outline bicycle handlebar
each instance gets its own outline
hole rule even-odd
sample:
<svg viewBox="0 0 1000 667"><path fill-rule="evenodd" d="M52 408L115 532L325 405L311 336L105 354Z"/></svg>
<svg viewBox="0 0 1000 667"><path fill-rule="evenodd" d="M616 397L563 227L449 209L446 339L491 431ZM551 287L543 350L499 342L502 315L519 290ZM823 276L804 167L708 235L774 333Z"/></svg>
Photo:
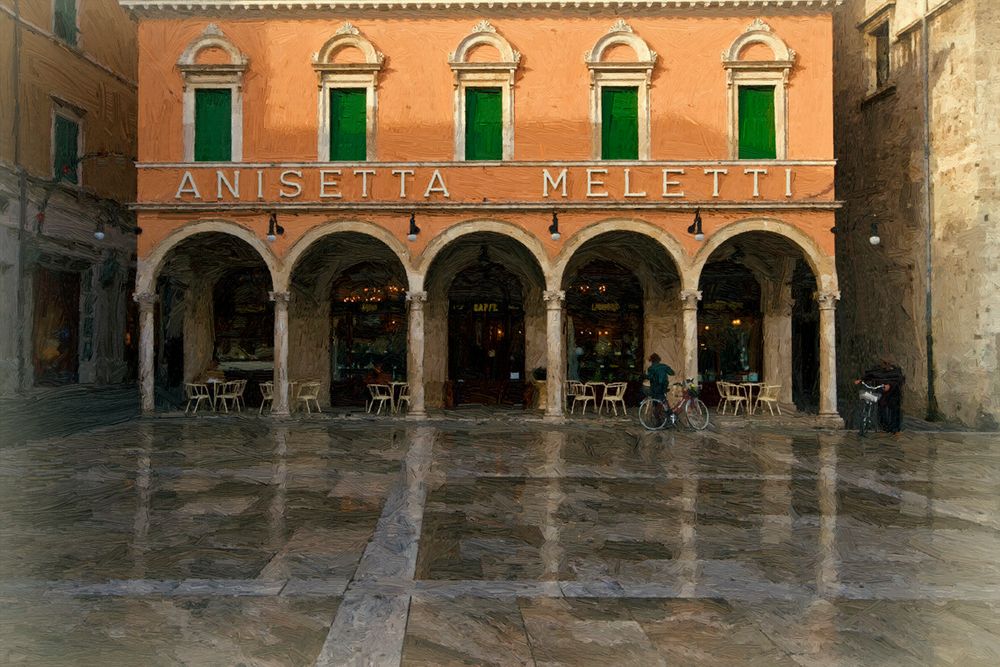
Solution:
<svg viewBox="0 0 1000 667"><path fill-rule="evenodd" d="M866 388L875 391L875 390L882 391L884 390L884 386L881 384L875 385L871 385L861 380L860 384Z"/></svg>

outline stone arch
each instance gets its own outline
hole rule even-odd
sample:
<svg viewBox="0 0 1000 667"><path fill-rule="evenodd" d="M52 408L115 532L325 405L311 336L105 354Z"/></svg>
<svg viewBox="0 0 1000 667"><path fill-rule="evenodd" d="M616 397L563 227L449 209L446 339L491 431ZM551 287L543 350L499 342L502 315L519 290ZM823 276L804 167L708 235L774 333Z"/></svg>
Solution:
<svg viewBox="0 0 1000 667"><path fill-rule="evenodd" d="M169 253L184 241L199 234L210 233L221 233L233 236L245 242L256 251L268 269L273 289L280 292L282 284L280 278L283 272L282 263L267 244L249 229L237 223L223 220L209 220L187 225L173 232L157 244L146 258L138 261L138 269L135 290L137 294L149 293L155 289L156 279Z"/></svg>
<svg viewBox="0 0 1000 667"><path fill-rule="evenodd" d="M790 223L770 218L750 218L726 225L713 234L693 259L688 276L693 282L684 286L688 288L696 289L704 267L711 255L726 242L744 233L758 231L773 233L790 241L801 250L817 281L817 286L820 292L829 292L838 290L838 284L834 257L823 252L818 243L809 235Z"/></svg>
<svg viewBox="0 0 1000 667"><path fill-rule="evenodd" d="M363 54L365 64L381 66L384 59L384 55L377 51L372 43L358 31L358 29L349 22L345 22L343 26L338 30L334 37L328 40L314 56L313 61L314 65L335 64L334 58L337 52L345 48L355 48Z"/></svg>
<svg viewBox="0 0 1000 667"><path fill-rule="evenodd" d="M682 281L682 288L688 287L690 276L690 260L680 244L671 234L645 221L630 219L610 218L590 225L573 234L556 259L552 269L547 289L554 290L560 289L566 269L574 254L589 241L607 232L632 232L649 238L660 245L676 265Z"/></svg>
<svg viewBox="0 0 1000 667"><path fill-rule="evenodd" d="M605 35L598 39L594 46L585 58L588 64L597 64L602 62L606 51L614 46L623 45L630 47L636 56L634 62L648 64L651 68L657 58L657 54L649 48L648 44L640 37L634 33L632 28L624 20L619 19Z"/></svg>
<svg viewBox="0 0 1000 667"><path fill-rule="evenodd" d="M471 220L450 227L431 240L421 255L420 259L416 265L422 280L426 275L428 270L432 265L436 257L450 244L464 236L471 234L485 232L491 232L511 238L521 244L536 261L545 279L546 284L550 284L551 263L539 239L528 231L512 223L492 220Z"/></svg>
<svg viewBox="0 0 1000 667"><path fill-rule="evenodd" d="M408 248L386 229L373 223L361 221L331 221L313 227L290 248L284 259L284 268L276 280L277 289L285 291L291 283L291 277L299 261L316 243L324 238L337 233L352 232L364 235L382 243L397 257L406 274L410 290L422 290L422 277L418 276L414 268Z"/></svg>
<svg viewBox="0 0 1000 667"><path fill-rule="evenodd" d="M500 62L516 65L520 59L520 53L515 50L506 38L496 32L495 28L486 20L482 20L474 27L472 32L461 41L456 49L450 56L449 61L453 64L469 63L468 55L479 46L488 45L496 49L500 56Z"/></svg>
<svg viewBox="0 0 1000 667"><path fill-rule="evenodd" d="M771 49L773 56L772 60L776 62L790 62L794 60L795 54L780 37L773 33L771 27L758 18L749 25L745 32L734 40L727 51L723 52L723 61L734 62L740 61L740 54L749 45L761 43Z"/></svg>
<svg viewBox="0 0 1000 667"><path fill-rule="evenodd" d="M197 66L197 58L200 51L207 48L216 48L225 52L229 57L229 66L246 67L247 59L242 53L222 32L214 23L210 23L198 37L190 43L179 58L178 65L184 67ZM226 65L211 65L212 69L226 67Z"/></svg>

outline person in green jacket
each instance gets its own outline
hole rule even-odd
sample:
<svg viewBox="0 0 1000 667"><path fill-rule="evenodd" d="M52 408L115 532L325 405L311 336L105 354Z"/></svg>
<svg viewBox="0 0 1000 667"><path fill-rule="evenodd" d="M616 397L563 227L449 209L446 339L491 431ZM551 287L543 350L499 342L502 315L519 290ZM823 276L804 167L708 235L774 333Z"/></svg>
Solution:
<svg viewBox="0 0 1000 667"><path fill-rule="evenodd" d="M650 382L650 394L652 398L664 401L668 383L668 378L675 374L674 370L669 366L661 362L661 358L658 354L654 353L649 356L650 366L647 372L647 377Z"/></svg>

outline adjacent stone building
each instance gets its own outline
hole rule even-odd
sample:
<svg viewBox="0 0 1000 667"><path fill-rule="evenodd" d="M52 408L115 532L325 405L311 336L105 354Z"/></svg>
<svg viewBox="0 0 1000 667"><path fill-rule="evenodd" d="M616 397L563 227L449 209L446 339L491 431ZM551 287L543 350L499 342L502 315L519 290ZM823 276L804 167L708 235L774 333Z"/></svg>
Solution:
<svg viewBox="0 0 1000 667"><path fill-rule="evenodd" d="M273 381L274 412L288 412L298 387L319 385L320 403L362 401L366 384L408 380L411 412L464 403L522 403L531 392L554 418L565 410L565 380L624 382L637 393L649 353L657 352L684 377L702 376L708 392L722 378L767 382L786 406L813 410L836 421L834 310L839 296L834 251L832 0L673 0L648 3L420 2L252 2L120 0L139 20L140 123L137 213L140 227L136 299L141 306L143 407L152 410L154 391L172 392L216 369L249 380L248 403L255 386Z"/></svg>
<svg viewBox="0 0 1000 667"><path fill-rule="evenodd" d="M114 0L61 0L32 2L0 0L0 157L0 303L4 315L0 328L0 396L37 386L76 383L117 383L136 375L138 343L128 325L135 261L135 223L127 205L135 197L136 58L135 25Z"/></svg>
<svg viewBox="0 0 1000 667"><path fill-rule="evenodd" d="M849 0L836 11L835 40L837 195L845 204L837 215L837 262L843 301L838 313L839 337L838 363L842 394L849 396L850 380L886 350L894 354L908 375L903 409L910 414L956 420L978 428L995 429L1000 415L1000 239L997 222L1000 185L1000 4L994 0ZM870 244L875 223L880 244Z"/></svg>

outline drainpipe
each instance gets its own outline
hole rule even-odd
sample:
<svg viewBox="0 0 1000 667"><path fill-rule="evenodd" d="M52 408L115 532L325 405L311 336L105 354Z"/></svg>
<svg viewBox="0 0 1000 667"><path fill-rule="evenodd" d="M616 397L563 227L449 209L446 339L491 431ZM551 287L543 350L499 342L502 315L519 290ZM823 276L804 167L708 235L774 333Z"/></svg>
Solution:
<svg viewBox="0 0 1000 667"><path fill-rule="evenodd" d="M933 345L933 308L932 291L933 229L931 164L930 85L929 29L928 20L929 7L928 0L924 0L924 9L921 23L922 33L923 105L924 139L923 154L924 180L925 250L926 273L925 278L925 323L927 378L927 406L926 417L930 422L939 418L935 387L935 375Z"/></svg>
<svg viewBox="0 0 1000 667"><path fill-rule="evenodd" d="M14 95L13 108L14 152L14 164L18 177L19 217L18 226L18 265L16 314L17 340L16 349L17 385L15 390L20 393L25 387L25 319L26 315L25 292L26 273L25 266L26 253L28 192L27 173L21 163L20 106L21 95L20 86L20 62L22 45L20 7L20 0L14 0L14 50L12 68L12 76Z"/></svg>

